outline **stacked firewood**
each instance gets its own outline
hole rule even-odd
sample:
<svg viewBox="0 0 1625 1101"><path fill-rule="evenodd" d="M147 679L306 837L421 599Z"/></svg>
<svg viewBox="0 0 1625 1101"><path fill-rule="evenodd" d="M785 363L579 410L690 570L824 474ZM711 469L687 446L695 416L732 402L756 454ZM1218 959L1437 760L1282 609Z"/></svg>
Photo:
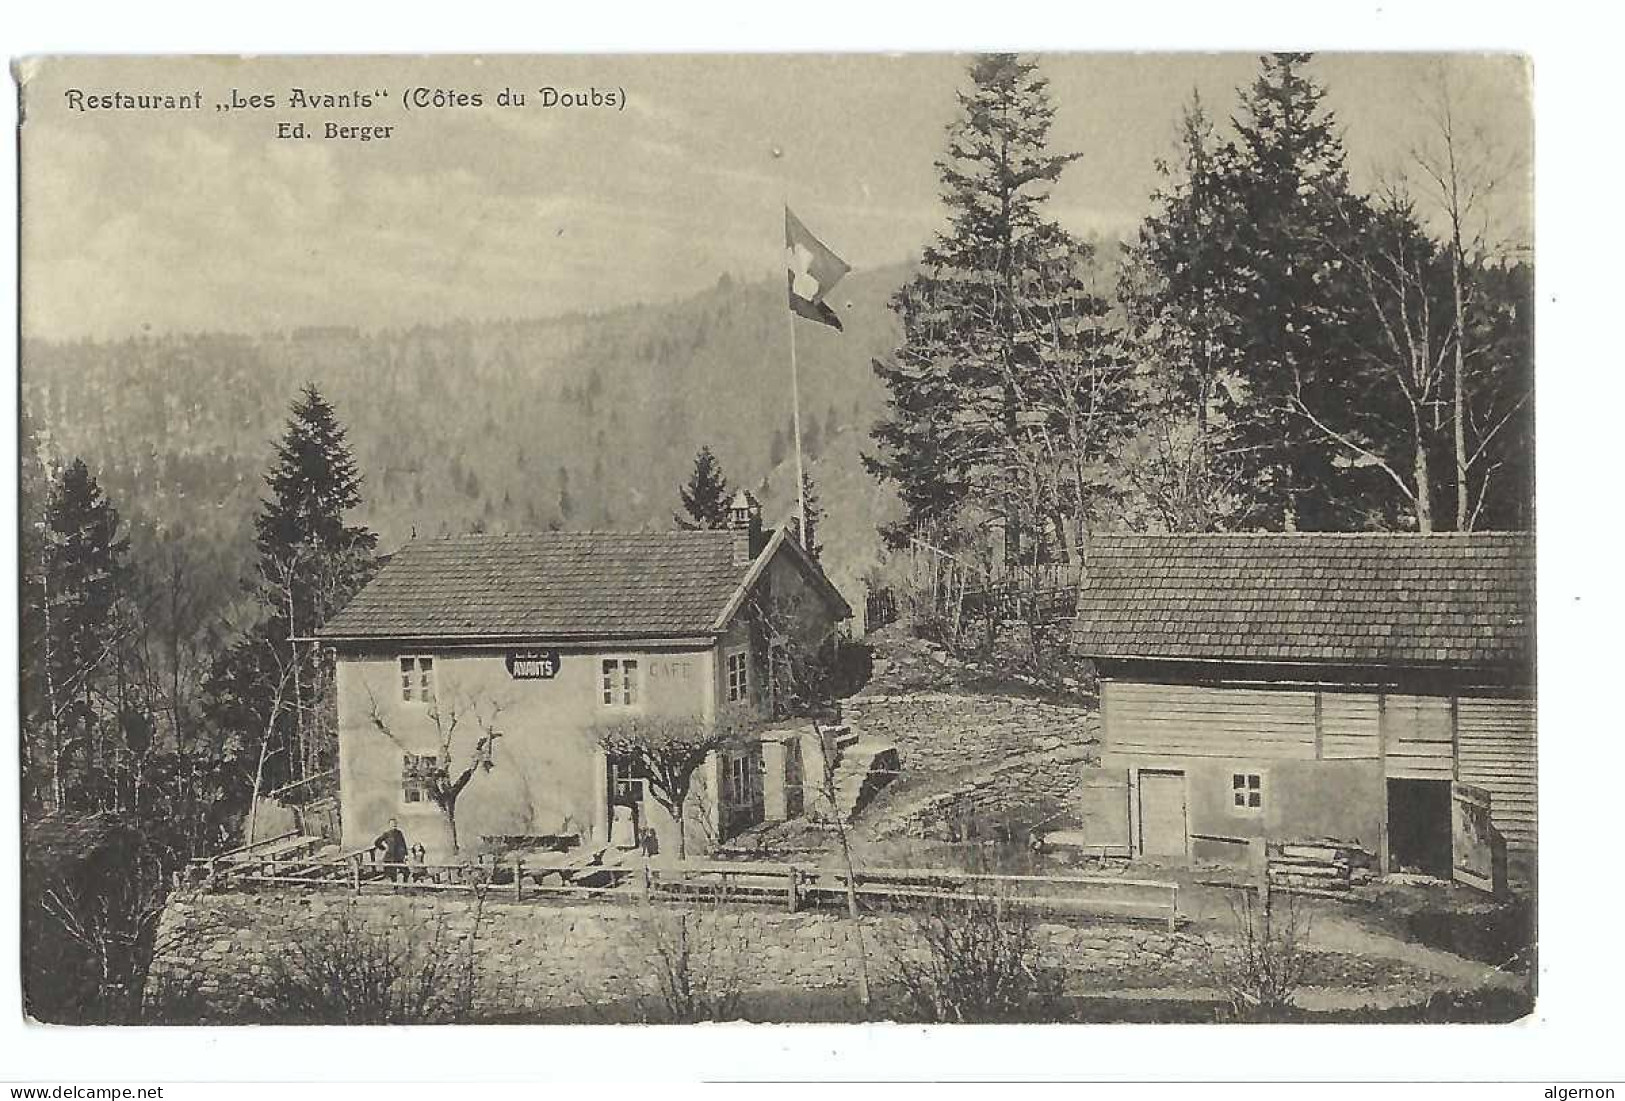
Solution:
<svg viewBox="0 0 1625 1101"><path fill-rule="evenodd" d="M1312 842L1273 842L1268 845L1268 879L1271 888L1298 893L1340 895L1371 881L1375 874L1375 856L1354 843L1331 840Z"/></svg>

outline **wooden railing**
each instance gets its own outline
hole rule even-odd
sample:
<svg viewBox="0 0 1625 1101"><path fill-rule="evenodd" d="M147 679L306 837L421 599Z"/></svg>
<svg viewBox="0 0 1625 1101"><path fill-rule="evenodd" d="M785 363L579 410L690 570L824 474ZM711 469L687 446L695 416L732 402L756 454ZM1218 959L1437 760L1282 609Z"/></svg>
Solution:
<svg viewBox="0 0 1625 1101"><path fill-rule="evenodd" d="M621 901L695 901L782 906L791 913L807 907L846 907L850 893L865 910L904 910L939 904L995 903L1053 917L1080 917L1159 921L1174 929L1180 917L1177 883L1110 877L987 874L940 868L854 868L850 892L845 871L791 864L748 861L702 861L662 864L635 860L620 864L526 864L522 857L503 862L457 863L385 862L376 850L362 849L320 860L298 855L212 867L211 881L221 887L234 883L346 888L358 894L370 888L487 893L491 897L515 901L546 898L603 898Z"/></svg>
<svg viewBox="0 0 1625 1101"><path fill-rule="evenodd" d="M898 907L941 901L965 903L995 901L1055 916L1085 916L1159 920L1174 930L1179 916L1177 883L1114 877L1066 876L969 873L951 869L902 869L856 868L851 878L855 895ZM806 890L845 897L849 877L842 871L826 871Z"/></svg>
<svg viewBox="0 0 1625 1101"><path fill-rule="evenodd" d="M293 805L337 794L339 779L337 768L302 778L268 792L267 797L287 805Z"/></svg>

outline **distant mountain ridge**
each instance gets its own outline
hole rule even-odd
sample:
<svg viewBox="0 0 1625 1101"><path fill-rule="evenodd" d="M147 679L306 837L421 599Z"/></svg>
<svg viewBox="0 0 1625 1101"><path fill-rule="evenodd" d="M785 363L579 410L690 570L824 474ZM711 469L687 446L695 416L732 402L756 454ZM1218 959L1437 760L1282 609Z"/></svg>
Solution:
<svg viewBox="0 0 1625 1101"><path fill-rule="evenodd" d="M23 404L45 452L56 460L84 456L122 512L144 529L207 543L223 572L248 570L251 521L290 401L305 382L314 382L337 408L366 482L360 519L378 531L385 550L413 537L477 530L668 528L695 451L706 443L717 453L732 484L759 492L775 520L793 508L794 486L790 417L789 318L782 281L743 283L724 276L706 292L669 304L618 308L596 315L366 332L348 327L307 328L275 335L185 334L101 342L26 342L22 358ZM796 322L804 448L828 515L822 535L833 572L848 586L874 551L873 524L888 499L862 471L858 455L885 400L869 362L894 350L899 330L887 300L910 276L908 265L851 274L838 288L835 303L846 332Z"/></svg>

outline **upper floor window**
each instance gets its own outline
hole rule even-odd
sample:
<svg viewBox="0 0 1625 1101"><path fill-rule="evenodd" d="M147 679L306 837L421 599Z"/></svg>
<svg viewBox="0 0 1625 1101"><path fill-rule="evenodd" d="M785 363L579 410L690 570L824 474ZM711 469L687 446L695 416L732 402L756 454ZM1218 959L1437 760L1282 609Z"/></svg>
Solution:
<svg viewBox="0 0 1625 1101"><path fill-rule="evenodd" d="M640 664L636 658L605 658L601 664L601 703L607 707L637 707L641 699Z"/></svg>
<svg viewBox="0 0 1625 1101"><path fill-rule="evenodd" d="M434 703L435 698L433 657L401 657L399 661L401 684L401 699L406 702Z"/></svg>
<svg viewBox="0 0 1625 1101"><path fill-rule="evenodd" d="M726 671L727 699L730 703L747 701L749 693L748 653L742 650L730 653L726 656Z"/></svg>

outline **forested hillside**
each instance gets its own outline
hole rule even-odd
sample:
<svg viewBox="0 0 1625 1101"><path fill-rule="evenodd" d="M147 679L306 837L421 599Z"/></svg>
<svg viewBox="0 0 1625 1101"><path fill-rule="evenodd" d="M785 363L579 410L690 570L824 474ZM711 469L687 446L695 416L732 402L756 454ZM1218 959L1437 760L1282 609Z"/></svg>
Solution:
<svg viewBox="0 0 1625 1101"><path fill-rule="evenodd" d="M770 517L790 506L794 475L771 478L776 466L792 467L787 318L781 284L741 284L725 276L707 293L674 304L623 309L601 315L381 332L326 328L263 336L196 334L133 337L116 343L28 344L23 355L23 401L46 457L60 462L81 455L134 526L138 543L160 532L186 532L195 554L210 547L211 570L223 581L248 569L251 525L275 437L300 386L314 381L345 422L364 482L359 520L377 531L386 550L411 537L475 530L668 527L692 456L701 443L713 447L733 484L765 492ZM876 493L856 458L882 398L869 361L891 350L897 333L885 301L907 275L901 267L852 275L841 287L844 334L804 324L798 334L804 441L809 459L832 453L814 468L828 516L825 541L842 568L850 565L837 537L872 533Z"/></svg>

